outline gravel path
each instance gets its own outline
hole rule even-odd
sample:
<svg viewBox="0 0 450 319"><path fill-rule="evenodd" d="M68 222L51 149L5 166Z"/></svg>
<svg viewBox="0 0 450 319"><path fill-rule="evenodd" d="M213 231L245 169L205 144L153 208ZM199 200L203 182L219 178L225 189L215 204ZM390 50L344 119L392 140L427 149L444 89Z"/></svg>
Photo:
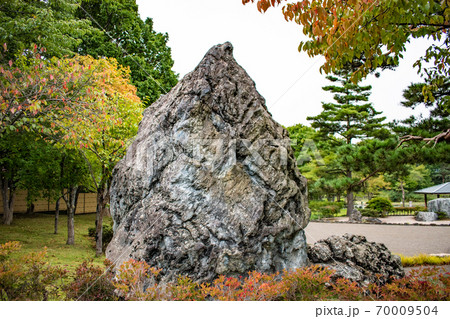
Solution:
<svg viewBox="0 0 450 319"><path fill-rule="evenodd" d="M370 241L384 243L389 250L394 253L410 256L421 254L450 254L450 226L422 226L400 225L366 224L326 223L310 222L305 230L308 245L312 244L318 240L327 238L332 235L341 235L348 233L365 236Z"/></svg>

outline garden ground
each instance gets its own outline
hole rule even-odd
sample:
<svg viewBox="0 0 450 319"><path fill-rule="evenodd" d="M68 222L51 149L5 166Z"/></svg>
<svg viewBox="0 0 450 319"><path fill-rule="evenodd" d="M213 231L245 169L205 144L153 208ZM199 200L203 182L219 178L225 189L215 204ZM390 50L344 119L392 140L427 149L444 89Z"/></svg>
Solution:
<svg viewBox="0 0 450 319"><path fill-rule="evenodd" d="M59 265L63 266L69 270L73 270L81 261L88 259L93 259L95 264L102 265L104 257L95 258L95 244L94 239L88 236L88 228L95 226L95 214L84 214L75 216L75 246L66 245L67 235L67 215L60 215L59 222L59 229L58 234L54 234L54 214L37 214L32 215L20 214L15 214L13 223L10 227L0 224L0 243L4 243L8 241L19 241L22 246L20 254L26 254L40 251L47 247L48 257L48 261L53 265ZM108 224L111 218L107 218L103 224Z"/></svg>
<svg viewBox="0 0 450 319"><path fill-rule="evenodd" d="M82 261L88 259L93 259L95 264L101 265L105 257L95 258L95 246L94 239L88 236L88 228L94 226L95 220L95 214L75 215L75 246L66 245L67 233L67 218L64 214L60 216L59 225L59 231L57 235L53 234L54 218L53 214L37 214L31 215L17 214L12 226L0 225L0 244L9 241L19 241L22 245L21 255L39 251L47 247L49 262L54 265L65 265L70 271ZM308 244L312 244L318 240L327 238L332 235L341 235L348 233L366 236L368 240L383 243L394 253L409 256L421 254L450 254L450 226L377 225L371 224L360 224L311 222L305 230ZM404 222L413 217L397 216L384 219L390 222ZM110 218L106 218L105 224L110 223ZM449 220L444 222L449 225Z"/></svg>

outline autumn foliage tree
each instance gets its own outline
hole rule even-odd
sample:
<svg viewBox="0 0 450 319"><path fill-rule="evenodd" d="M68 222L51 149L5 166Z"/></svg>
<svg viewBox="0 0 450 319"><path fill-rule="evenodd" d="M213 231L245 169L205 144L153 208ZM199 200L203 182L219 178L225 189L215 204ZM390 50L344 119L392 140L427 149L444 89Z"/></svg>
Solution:
<svg viewBox="0 0 450 319"><path fill-rule="evenodd" d="M422 59L435 62L429 71L444 74L449 74L449 48L450 40L447 32L450 28L450 0L418 0L414 1L378 0L351 0L347 1L325 0L308 0L293 2L286 0L257 0L257 7L259 11L264 12L270 8L288 2L281 8L286 21L293 21L303 27L302 31L310 40L300 42L299 50L307 52L311 56L322 55L327 59L321 69L328 73L338 70L352 62L354 58L364 58L364 62L355 73L359 79L378 66L396 65L406 49L406 44L410 38L430 37L435 40L443 40L443 45L432 44ZM243 4L256 1L254 0L242 0Z"/></svg>
<svg viewBox="0 0 450 319"><path fill-rule="evenodd" d="M82 57L84 63L88 64L95 70L92 75L93 80L91 101L87 100L90 110L87 117L75 122L73 127L67 125L68 129L66 137L70 145L80 150L88 165L92 183L97 194L96 225L96 255L102 255L102 231L103 217L107 210L109 202L109 187L112 176L112 171L117 162L124 156L127 147L132 138L136 135L139 123L142 117L143 108L140 100L136 93L136 88L130 82L130 70L119 65L115 59L94 59L90 57Z"/></svg>
<svg viewBox="0 0 450 319"><path fill-rule="evenodd" d="M5 75L0 82L0 121L0 136L4 137L6 133L16 133L33 130L67 150L73 149L72 153L81 152L89 167L93 185L97 194L97 246L101 248L102 218L108 203L108 187L113 167L124 154L128 140L134 136L137 131L137 127L142 115L142 107L135 88L130 82L128 68L121 67L115 59L95 59L89 56L77 56L67 59L42 59L36 45L30 57L24 56L0 66L0 72ZM73 244L73 218L79 184L71 185L66 202L68 207L69 244Z"/></svg>
<svg viewBox="0 0 450 319"><path fill-rule="evenodd" d="M70 136L74 136L74 123L94 115L90 113L92 109L89 105L96 92L89 88L92 86L92 71L89 66L83 63L82 58L78 57L71 59L43 59L41 54L45 50L38 50L37 45L26 55L21 55L16 59L0 64L0 131L1 140L18 133L31 131L62 140L68 140ZM11 170L6 166L2 164L2 190L9 193L9 202L13 202L14 190ZM11 224L13 217L13 210L10 206L4 213L4 224ZM5 159L11 158L12 153L4 149L0 163L8 163ZM3 47L6 54L7 50L6 43ZM6 182L11 187L5 187Z"/></svg>
<svg viewBox="0 0 450 319"><path fill-rule="evenodd" d="M420 92L425 103L429 101L434 101L445 81L450 75L450 0L351 0L347 1L329 0L305 0L301 1L277 0L242 0L243 4L256 1L258 11L264 12L270 8L283 4L282 13L287 21L292 21L302 26L302 31L310 40L300 42L299 51L306 51L310 57L320 55L325 57L325 62L320 68L327 73L335 72L356 61L360 62L352 76L353 81L358 81L377 68L396 67L406 50L406 44L413 38L426 38L434 40L425 53L415 64L424 79ZM408 135L401 141L420 140L435 142L448 142L450 138L450 128L446 127L442 132L431 138L426 138L422 136ZM448 106L444 106L444 111L448 111Z"/></svg>

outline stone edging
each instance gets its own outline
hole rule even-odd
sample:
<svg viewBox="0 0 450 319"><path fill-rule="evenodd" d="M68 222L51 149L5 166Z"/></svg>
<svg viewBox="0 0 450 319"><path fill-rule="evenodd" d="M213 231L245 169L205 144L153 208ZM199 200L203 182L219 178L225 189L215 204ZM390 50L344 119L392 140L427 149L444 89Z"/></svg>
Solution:
<svg viewBox="0 0 450 319"><path fill-rule="evenodd" d="M438 224L430 223L432 224L406 223L384 223L386 222L381 223L359 222L339 221L335 221L317 220L310 220L310 224L311 222L322 223L329 223L348 224L352 224L373 225L387 225L408 226L443 226L447 227L450 226L450 222L449 224Z"/></svg>

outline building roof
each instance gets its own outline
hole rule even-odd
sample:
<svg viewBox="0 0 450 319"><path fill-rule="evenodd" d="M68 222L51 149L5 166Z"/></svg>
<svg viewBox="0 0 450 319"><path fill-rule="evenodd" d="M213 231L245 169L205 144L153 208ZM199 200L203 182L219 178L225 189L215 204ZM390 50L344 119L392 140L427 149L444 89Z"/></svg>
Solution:
<svg viewBox="0 0 450 319"><path fill-rule="evenodd" d="M415 191L415 193L424 194L450 194L450 182L446 182L448 183L445 183L422 189L417 191Z"/></svg>

